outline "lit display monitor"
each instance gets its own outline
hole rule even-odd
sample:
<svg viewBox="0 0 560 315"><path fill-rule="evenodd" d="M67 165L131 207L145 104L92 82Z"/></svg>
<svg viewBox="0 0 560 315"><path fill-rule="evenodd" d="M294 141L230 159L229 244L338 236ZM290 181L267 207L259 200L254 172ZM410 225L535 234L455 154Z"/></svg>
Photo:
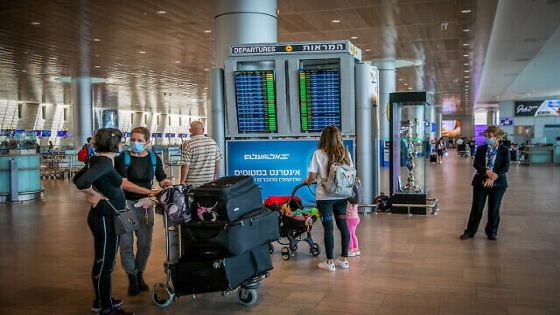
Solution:
<svg viewBox="0 0 560 315"><path fill-rule="evenodd" d="M340 75L338 69L315 69L311 70L299 70L300 98L300 114L301 128L302 132L321 132L325 127L334 125L341 129L340 96Z"/></svg>
<svg viewBox="0 0 560 315"><path fill-rule="evenodd" d="M238 130L241 133L268 133L277 132L277 116L274 71L270 70L261 70L257 71L234 71L237 112Z"/></svg>

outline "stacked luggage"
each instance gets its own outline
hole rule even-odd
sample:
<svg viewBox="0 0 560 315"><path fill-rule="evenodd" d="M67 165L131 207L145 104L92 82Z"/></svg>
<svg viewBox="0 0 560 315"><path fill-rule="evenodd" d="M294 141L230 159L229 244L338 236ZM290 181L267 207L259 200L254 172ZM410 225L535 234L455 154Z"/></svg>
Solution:
<svg viewBox="0 0 560 315"><path fill-rule="evenodd" d="M268 244L279 239L279 220L278 213L264 208L259 189L250 176L233 176L221 178L189 191L192 200L190 221L180 225L179 234L181 255L176 262L168 265L168 274L173 285L166 288L171 299L183 295L192 295L209 292L221 292L225 294L239 287L238 299L241 304L252 305L257 301L256 289L272 268L272 264ZM166 306L171 303L157 297L154 289L154 302L160 306ZM172 293L169 287L173 288Z"/></svg>

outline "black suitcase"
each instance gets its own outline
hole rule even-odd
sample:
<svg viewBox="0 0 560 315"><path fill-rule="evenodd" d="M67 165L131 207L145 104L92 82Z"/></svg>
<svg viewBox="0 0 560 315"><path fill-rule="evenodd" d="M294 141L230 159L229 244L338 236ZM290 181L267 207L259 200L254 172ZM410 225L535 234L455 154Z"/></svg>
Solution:
<svg viewBox="0 0 560 315"><path fill-rule="evenodd" d="M213 244L217 245L230 254L234 255L238 255L263 244L275 241L280 238L279 231L279 212L261 208L244 216L238 220L232 222L226 221L203 222L201 221L184 224L181 228L182 245L184 253L189 253L194 247L198 247L202 244Z"/></svg>
<svg viewBox="0 0 560 315"><path fill-rule="evenodd" d="M211 249L205 251L201 250L183 255L179 262L170 266L173 285L175 291L179 296L184 295L211 292L217 292L233 290L244 282L252 277L260 275L272 269L272 263L268 243L236 256L224 256L218 251Z"/></svg>
<svg viewBox="0 0 560 315"><path fill-rule="evenodd" d="M430 163L435 163L437 162L437 158L436 154L431 154L430 157Z"/></svg>
<svg viewBox="0 0 560 315"><path fill-rule="evenodd" d="M248 176L227 176L212 182L207 183L193 190L194 202L195 207L199 205L208 208L215 207L214 210L217 214L219 220L227 220L231 221L236 220L246 214L262 207L263 205L259 187L254 182L252 177Z"/></svg>

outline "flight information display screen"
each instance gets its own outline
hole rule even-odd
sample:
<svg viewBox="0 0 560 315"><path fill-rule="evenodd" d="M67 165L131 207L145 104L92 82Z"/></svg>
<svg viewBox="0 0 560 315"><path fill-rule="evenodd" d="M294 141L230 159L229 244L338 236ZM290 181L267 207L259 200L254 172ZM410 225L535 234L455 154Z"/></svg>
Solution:
<svg viewBox="0 0 560 315"><path fill-rule="evenodd" d="M238 127L239 133L264 133L277 132L277 120L276 99L274 75L274 71L270 70L261 70L257 71L234 71Z"/></svg>
<svg viewBox="0 0 560 315"><path fill-rule="evenodd" d="M340 96L340 75L338 69L315 69L311 70L299 70L300 98L300 114L301 128L302 132L321 132L325 127L334 125L341 129Z"/></svg>

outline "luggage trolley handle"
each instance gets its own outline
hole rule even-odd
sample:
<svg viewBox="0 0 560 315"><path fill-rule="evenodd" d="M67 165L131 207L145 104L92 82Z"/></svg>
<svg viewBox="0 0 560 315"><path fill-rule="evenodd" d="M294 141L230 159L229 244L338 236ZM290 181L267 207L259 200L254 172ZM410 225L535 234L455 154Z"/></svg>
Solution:
<svg viewBox="0 0 560 315"><path fill-rule="evenodd" d="M290 200L289 198L288 203L292 201L294 196L296 195L297 191L303 187L306 187L306 185L311 192L310 187L312 185L316 185L317 183L318 182L314 182L310 184L302 183L300 184L295 187L294 188L290 196Z"/></svg>

